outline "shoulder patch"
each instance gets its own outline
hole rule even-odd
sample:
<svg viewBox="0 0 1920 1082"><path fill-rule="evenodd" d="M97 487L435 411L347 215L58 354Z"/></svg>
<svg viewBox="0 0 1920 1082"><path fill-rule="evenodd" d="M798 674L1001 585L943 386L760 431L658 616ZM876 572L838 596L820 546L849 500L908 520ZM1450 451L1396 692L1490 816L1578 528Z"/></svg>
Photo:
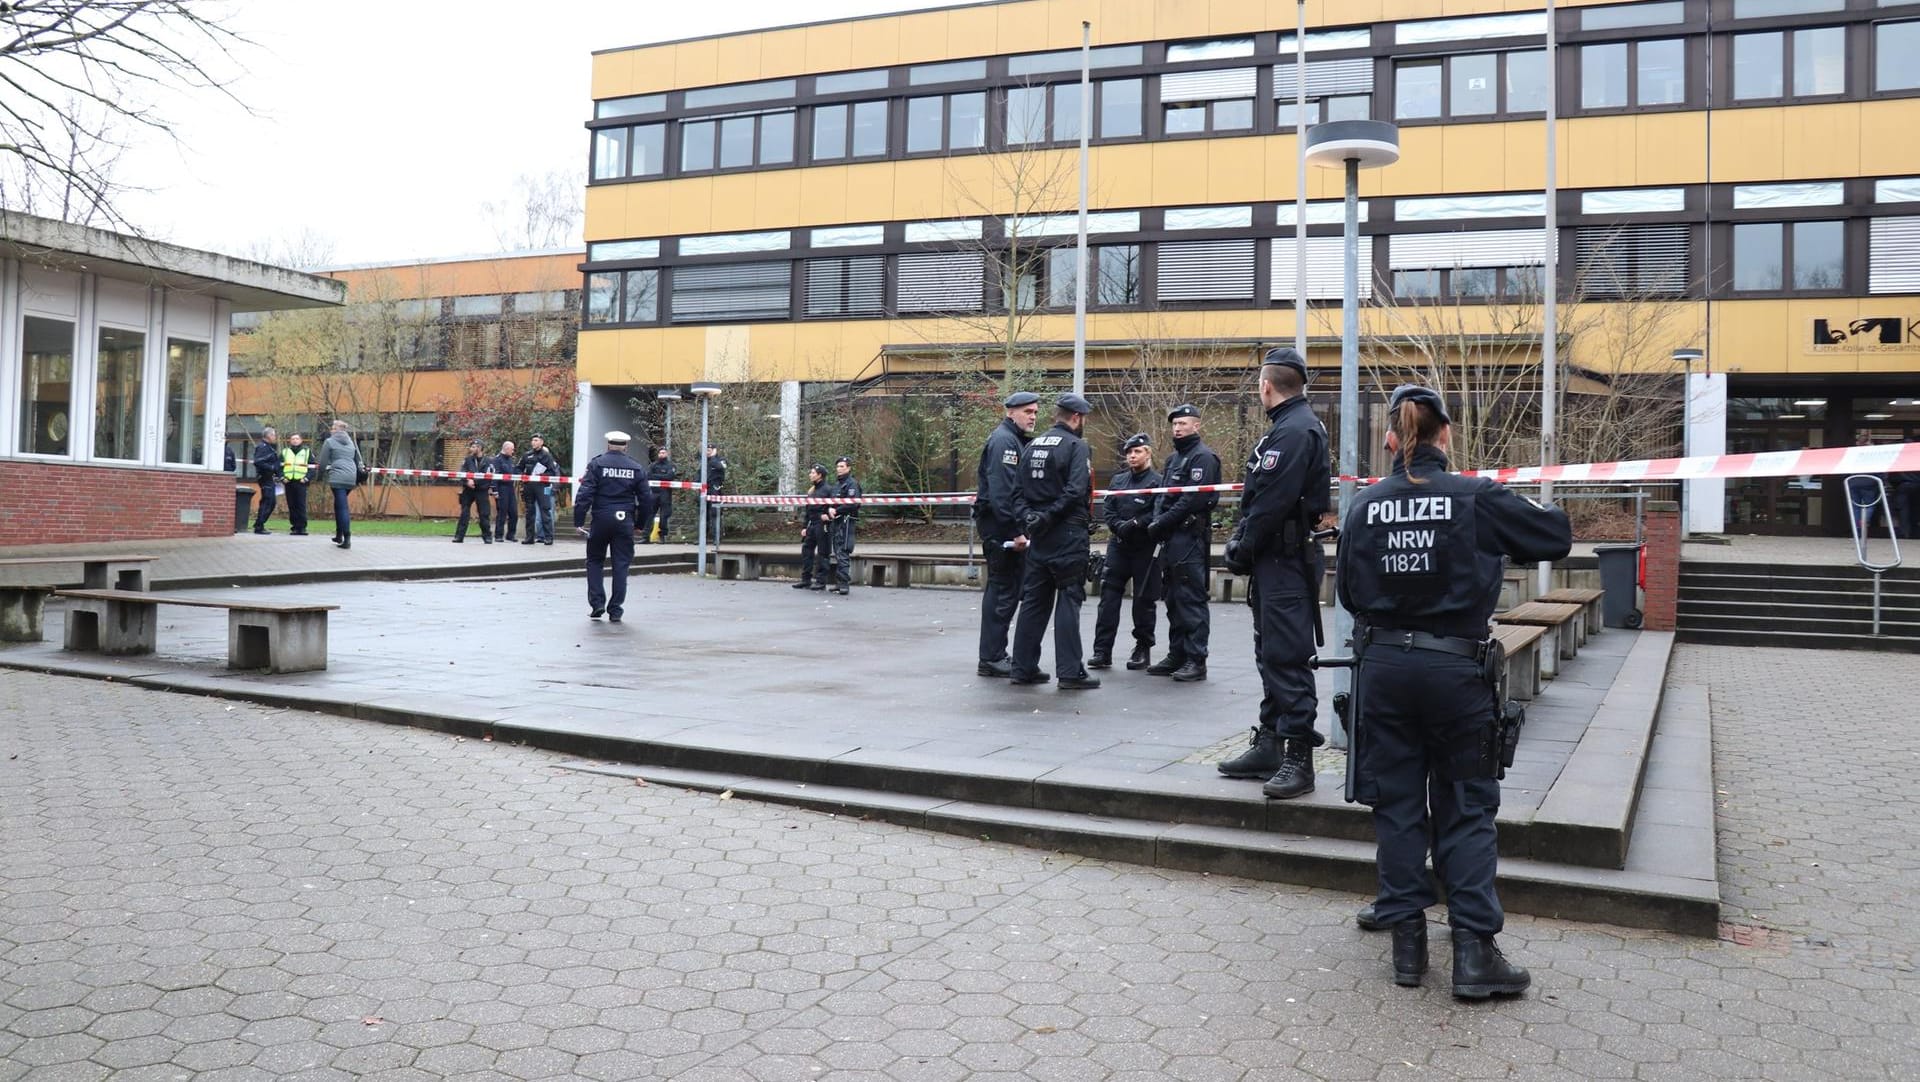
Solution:
<svg viewBox="0 0 1920 1082"><path fill-rule="evenodd" d="M1190 479L1196 482L1202 480L1204 473L1203 467L1195 467L1190 470Z"/></svg>
<svg viewBox="0 0 1920 1082"><path fill-rule="evenodd" d="M1281 451L1266 451L1260 459L1259 470L1268 471L1278 468L1282 458Z"/></svg>
<svg viewBox="0 0 1920 1082"><path fill-rule="evenodd" d="M1009 466L1017 465L1019 456L1017 450L1009 448L1003 452L1002 463Z"/></svg>

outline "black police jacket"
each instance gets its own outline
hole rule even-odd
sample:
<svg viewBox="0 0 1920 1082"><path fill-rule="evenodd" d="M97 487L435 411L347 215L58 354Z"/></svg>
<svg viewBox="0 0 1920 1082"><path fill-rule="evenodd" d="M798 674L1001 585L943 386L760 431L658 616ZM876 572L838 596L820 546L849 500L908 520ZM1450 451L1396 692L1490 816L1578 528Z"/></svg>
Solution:
<svg viewBox="0 0 1920 1082"><path fill-rule="evenodd" d="M1282 548L1282 537L1291 536L1295 545L1301 543L1316 522L1330 508L1330 466L1327 434L1304 396L1292 397L1269 410L1270 428L1257 443L1245 466L1241 519L1234 536L1240 557L1248 563Z"/></svg>
<svg viewBox="0 0 1920 1082"><path fill-rule="evenodd" d="M1122 470L1112 476L1108 489L1113 490L1103 501L1104 521L1114 542L1130 549L1150 549L1153 545L1146 529L1154 516L1157 501L1155 495L1128 495L1119 490L1148 489L1161 486L1162 476L1150 467L1144 471Z"/></svg>
<svg viewBox="0 0 1920 1082"><path fill-rule="evenodd" d="M712 491L717 492L723 489L726 483L727 473L727 464L723 457L716 455L706 457L706 481L708 488Z"/></svg>
<svg viewBox="0 0 1920 1082"><path fill-rule="evenodd" d="M802 510L803 524L810 527L820 525L825 522L828 502L804 504ZM831 484L825 479L811 488L806 495L816 499L828 499L835 495Z"/></svg>
<svg viewBox="0 0 1920 1082"><path fill-rule="evenodd" d="M624 510L631 525L651 520L654 504L644 467L621 451L608 451L589 460L577 489L574 506L575 527L586 525L589 515L611 519Z"/></svg>
<svg viewBox="0 0 1920 1082"><path fill-rule="evenodd" d="M487 473L492 467L493 459L488 456L470 454L462 460L459 471L465 473ZM471 480L473 487L471 491L478 493L488 493L493 488L493 482L483 478L461 478L455 480L454 484L463 491L467 491L467 483Z"/></svg>
<svg viewBox="0 0 1920 1082"><path fill-rule="evenodd" d="M257 479L263 481L272 481L281 478L282 459L277 447L264 441L256 442L251 455L251 460Z"/></svg>
<svg viewBox="0 0 1920 1082"><path fill-rule="evenodd" d="M504 453L500 453L491 458L491 467L495 473L503 476L518 473L518 464L514 458ZM514 482L503 479L494 481L494 492L511 496L514 488Z"/></svg>
<svg viewBox="0 0 1920 1082"><path fill-rule="evenodd" d="M1064 424L1055 424L1046 432L1031 439L1023 451L1020 485L1016 499L1016 514L1024 534L1038 546L1051 549L1077 544L1084 552L1091 527L1090 495L1091 491L1090 449L1085 441Z"/></svg>
<svg viewBox="0 0 1920 1082"><path fill-rule="evenodd" d="M1484 639L1499 597L1506 560L1534 562L1564 558L1571 548L1572 532L1566 512L1534 503L1491 480L1448 473L1445 454L1425 445L1415 451L1412 476L1397 457L1393 475L1362 490L1346 515L1337 552L1337 590L1340 603L1368 626L1424 631L1436 635Z"/></svg>
<svg viewBox="0 0 1920 1082"><path fill-rule="evenodd" d="M1152 525L1153 535L1163 537L1185 530L1204 535L1211 530L1211 511L1217 506L1219 498L1217 491L1160 494ZM1196 435L1175 440L1175 450L1164 463L1163 484L1169 487L1218 484L1222 475L1219 457Z"/></svg>
<svg viewBox="0 0 1920 1082"><path fill-rule="evenodd" d="M1010 419L1003 419L985 441L977 469L977 490L974 512L979 534L985 541L1005 541L1021 535L1022 527L1016 508L1021 472L1021 453L1032 436Z"/></svg>
<svg viewBox="0 0 1920 1082"><path fill-rule="evenodd" d="M863 491L852 473L844 477L829 481L829 494L842 499L850 499L862 497ZM857 519L860 505L856 503L835 504L838 519L849 520Z"/></svg>
<svg viewBox="0 0 1920 1082"><path fill-rule="evenodd" d="M522 474L532 474L536 465L546 466L542 478L551 479L558 471L557 461L547 448L543 447L537 451L530 451L522 456L516 471ZM549 479L538 482L522 482L523 490L530 493L535 488L552 482Z"/></svg>
<svg viewBox="0 0 1920 1082"><path fill-rule="evenodd" d="M658 481L678 481L677 469L670 460L665 461L655 460L646 467L648 479ZM666 506L671 504L673 490L669 488L655 488L649 486L653 494L657 505Z"/></svg>

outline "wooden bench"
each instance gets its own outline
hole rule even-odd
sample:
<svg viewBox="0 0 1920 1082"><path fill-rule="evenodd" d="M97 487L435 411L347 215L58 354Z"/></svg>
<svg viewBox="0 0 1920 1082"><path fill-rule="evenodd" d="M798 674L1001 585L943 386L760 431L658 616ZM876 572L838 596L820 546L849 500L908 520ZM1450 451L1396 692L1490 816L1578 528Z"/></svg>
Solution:
<svg viewBox="0 0 1920 1082"><path fill-rule="evenodd" d="M1542 668L1539 645L1547 629L1536 625L1509 624L1496 626L1493 630L1493 637L1501 642L1506 656L1508 698L1529 702L1540 692L1542 685Z"/></svg>
<svg viewBox="0 0 1920 1082"><path fill-rule="evenodd" d="M85 556L52 556L0 558L0 642L42 642L44 605L47 596L59 588L76 586L93 589L147 590L149 583L147 566L157 558L145 555Z"/></svg>
<svg viewBox="0 0 1920 1082"><path fill-rule="evenodd" d="M1540 626L1552 633L1556 649L1540 652L1543 675L1550 677L1558 673L1558 661L1573 659L1582 640L1583 620L1581 606L1536 601L1523 604L1495 615L1496 623Z"/></svg>
<svg viewBox="0 0 1920 1082"><path fill-rule="evenodd" d="M1578 588L1560 588L1542 595L1535 600L1549 603L1581 605L1583 610L1584 628L1583 638L1590 638L1603 630L1602 600L1605 592L1600 589Z"/></svg>
<svg viewBox="0 0 1920 1082"><path fill-rule="evenodd" d="M338 605L217 599L120 590L59 590L55 594L68 602L63 649L123 656L153 653L156 645L156 611L161 604L223 609L229 612L228 668L285 673L327 669L327 614Z"/></svg>

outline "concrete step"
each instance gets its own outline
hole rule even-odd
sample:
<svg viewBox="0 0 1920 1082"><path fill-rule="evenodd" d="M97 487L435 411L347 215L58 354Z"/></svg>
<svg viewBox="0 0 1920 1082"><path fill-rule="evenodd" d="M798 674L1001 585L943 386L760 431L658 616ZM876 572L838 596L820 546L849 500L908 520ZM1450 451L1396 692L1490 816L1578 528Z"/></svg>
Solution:
<svg viewBox="0 0 1920 1082"><path fill-rule="evenodd" d="M1782 579L1801 578L1870 581L1873 574L1853 564L1818 565L1745 563L1705 561L1688 558L1682 563L1682 576L1705 574ZM1882 573L1884 581L1920 585L1920 568L1904 566ZM1890 553L1882 542L1870 551L1871 557L1880 558ZM1911 560L1912 554L1903 546L1903 554Z"/></svg>
<svg viewBox="0 0 1920 1082"><path fill-rule="evenodd" d="M1808 594L1826 597L1865 598L1872 596L1874 585L1871 579L1832 578L1821 576L1747 576L1682 573L1679 583L1681 593L1700 590L1721 590L1745 593L1751 596ZM1882 597L1899 597L1920 603L1920 584L1890 579L1881 581L1880 592Z"/></svg>
<svg viewBox="0 0 1920 1082"><path fill-rule="evenodd" d="M1920 636L1874 636L1864 633L1804 632L1782 629L1750 629L1704 628L1683 625L1677 632L1678 641L1692 643L1791 648L1920 653Z"/></svg>
<svg viewBox="0 0 1920 1082"><path fill-rule="evenodd" d="M1870 628L1873 612L1871 605L1802 603L1786 604L1761 600L1733 600L1717 597L1705 598L1682 595L1678 603L1678 616L1688 626L1708 626L1719 622L1734 626L1751 621L1773 626L1794 626L1858 625L1864 630ZM1883 629L1920 635L1920 607L1882 604L1880 616Z"/></svg>

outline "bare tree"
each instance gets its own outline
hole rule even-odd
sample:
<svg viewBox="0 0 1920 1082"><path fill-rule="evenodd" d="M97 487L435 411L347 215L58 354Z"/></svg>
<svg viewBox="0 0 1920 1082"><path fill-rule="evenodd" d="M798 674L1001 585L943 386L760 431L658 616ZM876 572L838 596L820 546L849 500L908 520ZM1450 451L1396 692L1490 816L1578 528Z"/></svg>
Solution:
<svg viewBox="0 0 1920 1082"><path fill-rule="evenodd" d="M113 173L122 142L112 134L120 126L173 136L172 125L155 100L176 93L212 90L233 99L209 61L234 60L236 48L250 43L220 23L216 6L202 0L16 0L0 5L0 136L0 192L15 209L57 208L70 220L102 220L131 229L116 205L124 189Z"/></svg>
<svg viewBox="0 0 1920 1082"><path fill-rule="evenodd" d="M482 211L503 251L522 251L577 246L582 244L584 175L552 170L542 175L521 174L514 180L511 195L503 200L482 202Z"/></svg>

